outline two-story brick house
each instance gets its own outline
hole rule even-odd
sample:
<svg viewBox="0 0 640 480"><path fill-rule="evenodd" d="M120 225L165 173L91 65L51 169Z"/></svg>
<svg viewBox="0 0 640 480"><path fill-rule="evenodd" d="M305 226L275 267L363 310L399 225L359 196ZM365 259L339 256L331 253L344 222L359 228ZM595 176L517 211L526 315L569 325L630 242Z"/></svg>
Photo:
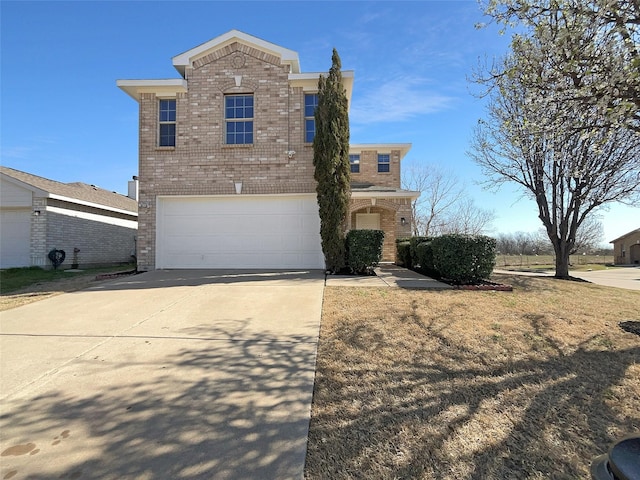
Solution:
<svg viewBox="0 0 640 480"><path fill-rule="evenodd" d="M139 103L139 198L138 269L143 270L169 268L325 268L319 233L320 226L313 174L314 109L317 104L317 86L320 73L302 73L297 53L238 31L233 30L173 58L173 63L181 78L157 80L119 80L116 84ZM352 192L350 228L381 228L386 231L384 260L393 261L395 237L410 235L411 200L420 194L400 190L400 161L410 148L408 144L351 145ZM352 71L343 71L343 84L350 101L354 76Z"/></svg>

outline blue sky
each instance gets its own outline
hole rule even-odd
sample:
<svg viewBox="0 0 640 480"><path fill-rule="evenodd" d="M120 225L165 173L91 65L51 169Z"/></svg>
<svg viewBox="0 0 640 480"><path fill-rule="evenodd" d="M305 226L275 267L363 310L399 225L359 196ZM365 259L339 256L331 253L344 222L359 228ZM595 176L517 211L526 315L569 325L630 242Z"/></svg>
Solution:
<svg viewBox="0 0 640 480"><path fill-rule="evenodd" d="M332 47L338 48L344 69L356 70L350 117L352 143L413 143L404 165L439 164L453 171L466 185L466 190L478 205L496 212L493 232L535 231L541 227L533 202L526 200L516 188L504 187L498 192L485 191L476 183L483 179L479 170L466 156L473 126L483 115L483 101L471 95L478 89L467 81L480 61L505 54L510 38L498 34L496 28L474 29L475 24L484 20L476 1L409 1L375 2L360 1L226 2L116 1L106 2L13 2L1 0L1 164L62 182L82 181L125 194L128 180L137 173L137 103L115 86L116 79L179 78L170 58L234 28L298 52L303 72L327 71L330 66ZM640 226L640 209L616 205L602 215L606 242Z"/></svg>

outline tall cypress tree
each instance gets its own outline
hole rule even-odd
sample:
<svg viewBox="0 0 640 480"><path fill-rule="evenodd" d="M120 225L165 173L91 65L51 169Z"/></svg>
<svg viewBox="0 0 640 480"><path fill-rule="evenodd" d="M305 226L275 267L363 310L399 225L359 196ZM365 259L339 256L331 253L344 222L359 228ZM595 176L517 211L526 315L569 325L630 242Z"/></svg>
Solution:
<svg viewBox="0 0 640 480"><path fill-rule="evenodd" d="M332 66L326 79L321 74L318 86L318 105L315 112L315 125L316 129L313 144L314 153L313 162L315 169L314 177L317 182L317 198L321 223L320 235L327 269L335 273L345 267L345 231L350 198L349 131L348 102L342 81L341 62L337 50L333 48Z"/></svg>

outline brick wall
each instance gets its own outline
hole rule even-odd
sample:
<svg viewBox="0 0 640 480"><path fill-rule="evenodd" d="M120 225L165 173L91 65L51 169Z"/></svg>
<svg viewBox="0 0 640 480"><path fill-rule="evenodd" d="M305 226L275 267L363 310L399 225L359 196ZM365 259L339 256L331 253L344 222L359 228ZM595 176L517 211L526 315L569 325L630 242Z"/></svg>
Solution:
<svg viewBox="0 0 640 480"><path fill-rule="evenodd" d="M139 217L138 264L140 269L149 270L155 268L156 195L194 195L235 194L234 182L242 182L242 194L315 193L312 159L314 154L311 145L304 143L304 93L301 87L290 87L288 80L289 66L281 64L278 58L238 43L233 44L195 61L193 68L187 68L185 73L188 83L188 92L176 97L176 147L157 148L158 98L153 94L142 94L140 105ZM224 94L252 93L254 97L254 144L250 146L231 146L225 144ZM285 152L291 150L297 153L290 159Z"/></svg>
<svg viewBox="0 0 640 480"><path fill-rule="evenodd" d="M47 225L46 198L33 197L33 211L40 211L39 215L31 215L31 230L30 245L31 265L36 266L45 267L51 263L47 259L47 252L46 247Z"/></svg>
<svg viewBox="0 0 640 480"><path fill-rule="evenodd" d="M640 263L640 232L636 233L632 233L619 240L614 243L614 264L619 265L636 264Z"/></svg>
<svg viewBox="0 0 640 480"><path fill-rule="evenodd" d="M131 254L135 254L135 246L137 234L137 227L114 225L106 222L121 222L130 223L136 220L135 215L116 212L102 211L96 208L47 198L33 197L33 210L40 211L39 215L31 215L31 242L30 247L31 265L48 268L52 266L47 254L54 248L65 251L66 257L60 268L72 268L74 247L80 249L78 260L81 268L132 262ZM93 216L97 214L106 218L106 221L98 221L80 217Z"/></svg>
<svg viewBox="0 0 640 480"><path fill-rule="evenodd" d="M364 150L357 152L351 151L350 153L360 153L360 172L352 174L352 181L356 182L369 183L376 185L396 188L400 188L401 184L400 167L401 152L398 150L385 151L369 150ZM378 154L390 154L390 165L389 172L378 172Z"/></svg>
<svg viewBox="0 0 640 480"><path fill-rule="evenodd" d="M383 254L382 261L389 262L396 262L396 248L395 244L396 238L411 237L410 222L411 207L409 199L399 198L393 198L391 199L376 199L376 206L372 206L370 199L352 199L350 207L350 228L355 228L356 224L356 213L376 213L380 214L380 227L385 233L385 237L383 245ZM401 218L405 218L405 225L402 225Z"/></svg>
<svg viewBox="0 0 640 480"><path fill-rule="evenodd" d="M72 268L74 248L79 248L78 260L80 268L86 268L90 266L107 265L130 262L135 250L136 229L61 214L49 211L46 215L46 238L43 250L45 259L49 251L55 248L65 251L66 257L64 262L60 268ZM51 266L50 262L47 258L46 265Z"/></svg>

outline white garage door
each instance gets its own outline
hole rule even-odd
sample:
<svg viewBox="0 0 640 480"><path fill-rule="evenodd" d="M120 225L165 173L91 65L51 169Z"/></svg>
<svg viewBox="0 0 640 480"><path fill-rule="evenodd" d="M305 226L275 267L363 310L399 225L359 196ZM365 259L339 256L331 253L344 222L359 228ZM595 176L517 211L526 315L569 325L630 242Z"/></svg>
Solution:
<svg viewBox="0 0 640 480"><path fill-rule="evenodd" d="M158 197L156 268L247 268L270 269L297 268L324 269L324 259L321 248L319 215L315 195L280 196L181 197Z"/></svg>
<svg viewBox="0 0 640 480"><path fill-rule="evenodd" d="M0 268L23 267L30 265L30 210L2 210L0 213Z"/></svg>

